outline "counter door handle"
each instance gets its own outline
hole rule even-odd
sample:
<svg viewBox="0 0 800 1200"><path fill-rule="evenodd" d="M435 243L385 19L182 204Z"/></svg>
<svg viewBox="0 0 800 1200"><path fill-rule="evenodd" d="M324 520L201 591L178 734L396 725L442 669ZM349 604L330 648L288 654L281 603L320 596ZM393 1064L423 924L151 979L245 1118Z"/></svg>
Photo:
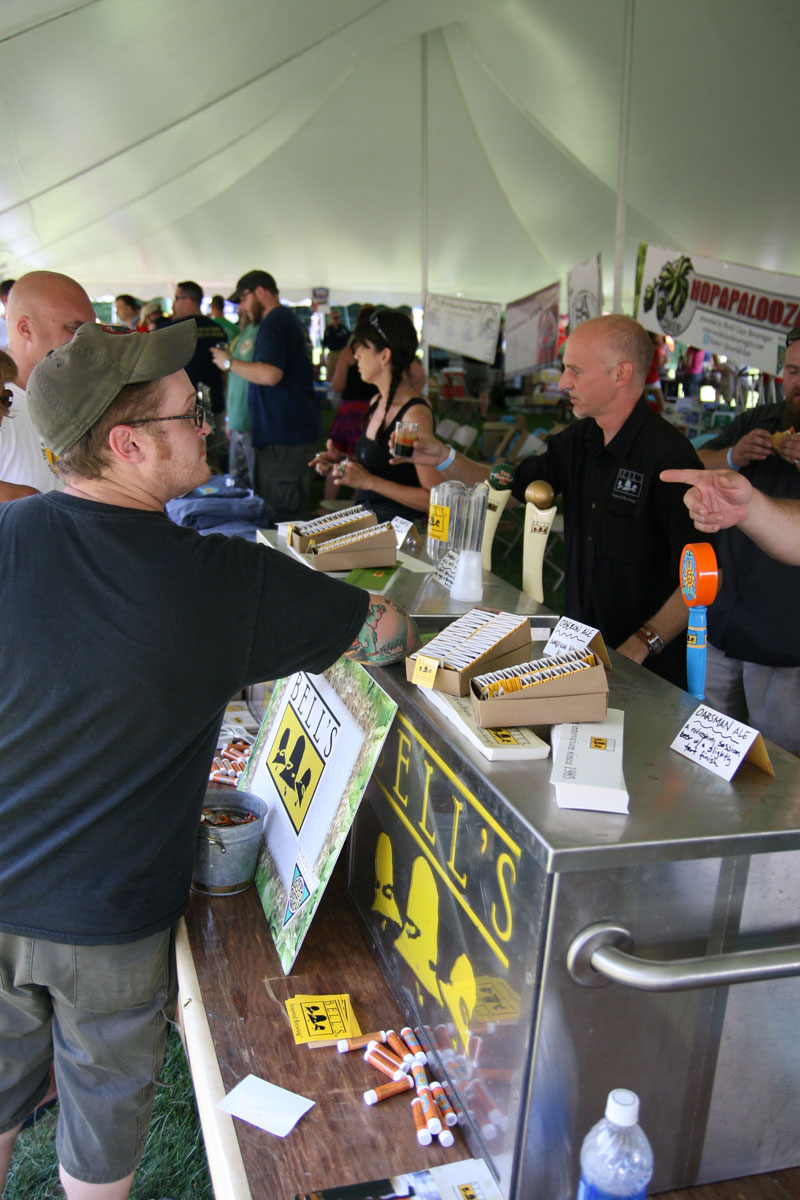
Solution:
<svg viewBox="0 0 800 1200"><path fill-rule="evenodd" d="M567 953L567 967L573 980L583 986L597 987L612 982L647 991L673 991L712 986L720 986L800 975L800 945L742 951L705 957L681 959L668 962L641 959L632 954L633 941L629 931L614 922L600 922L589 926L573 938Z"/></svg>

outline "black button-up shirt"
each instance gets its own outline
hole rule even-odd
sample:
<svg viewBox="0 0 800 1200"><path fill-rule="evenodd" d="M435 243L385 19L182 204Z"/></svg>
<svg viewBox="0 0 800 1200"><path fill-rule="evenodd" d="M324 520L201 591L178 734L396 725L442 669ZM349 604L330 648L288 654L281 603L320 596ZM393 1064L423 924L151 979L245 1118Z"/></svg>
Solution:
<svg viewBox="0 0 800 1200"><path fill-rule="evenodd" d="M522 502L527 484L540 478L549 481L556 494L563 494L565 541L565 615L599 629L608 645L615 649L656 613L679 584L679 562L684 545L701 540L681 499L686 489L659 481L659 473L666 468L698 468L702 465L687 438L651 410L644 399L639 399L626 422L606 446L601 429L592 418L579 419L549 441L546 453L525 459L518 469L512 493ZM685 688L685 638L678 637L658 656L650 655L645 664L658 674Z"/></svg>
<svg viewBox="0 0 800 1200"><path fill-rule="evenodd" d="M722 570L722 582L719 594L708 612L708 641L729 656L739 660L780 667L800 667L800 634L797 627L800 614L800 567L781 564L763 552L737 528L733 527L718 534L720 566ZM772 497L800 499L800 471L774 452L763 460L752 460L741 472L756 488ZM760 405L741 414L716 438L703 448L712 450L729 448L752 429L761 428L771 434L788 426L790 419L783 404Z"/></svg>

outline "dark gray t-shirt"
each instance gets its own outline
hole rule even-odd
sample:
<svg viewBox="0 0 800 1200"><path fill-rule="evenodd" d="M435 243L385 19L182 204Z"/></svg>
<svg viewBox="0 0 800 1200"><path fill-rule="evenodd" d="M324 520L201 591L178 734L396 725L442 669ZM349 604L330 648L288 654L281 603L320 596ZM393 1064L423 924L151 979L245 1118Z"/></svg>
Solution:
<svg viewBox="0 0 800 1200"><path fill-rule="evenodd" d="M68 943L111 943L137 939L173 924L187 904L200 810L225 704L246 685L303 670L320 673L352 643L367 614L368 594L310 570L274 550L234 537L206 536L173 524L163 514L108 506L56 493L0 504L0 878L0 929Z"/></svg>

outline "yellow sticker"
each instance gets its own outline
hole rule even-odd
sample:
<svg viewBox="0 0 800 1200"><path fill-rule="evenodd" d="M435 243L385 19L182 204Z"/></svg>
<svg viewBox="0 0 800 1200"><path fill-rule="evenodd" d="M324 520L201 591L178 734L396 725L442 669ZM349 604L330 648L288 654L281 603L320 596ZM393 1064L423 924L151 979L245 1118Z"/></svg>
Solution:
<svg viewBox="0 0 800 1200"><path fill-rule="evenodd" d="M429 505L429 511L427 533L429 537L435 540L447 541L449 536L449 530L450 510L449 506L435 505Z"/></svg>
<svg viewBox="0 0 800 1200"><path fill-rule="evenodd" d="M520 1018L520 997L502 977L480 976L476 980L476 1002L472 1017L477 1021L501 1021Z"/></svg>
<svg viewBox="0 0 800 1200"><path fill-rule="evenodd" d="M349 994L315 996L300 994L285 1001L296 1044L330 1044L338 1039L357 1036L361 1031L353 1010Z"/></svg>
<svg viewBox="0 0 800 1200"><path fill-rule="evenodd" d="M520 744L518 740L507 728L498 727L491 729L487 729L487 733L500 745L508 745L512 746Z"/></svg>
<svg viewBox="0 0 800 1200"><path fill-rule="evenodd" d="M427 657L423 655L418 655L416 659L412 678L412 682L420 686L433 689L437 671L439 668L439 664L438 660L432 657Z"/></svg>
<svg viewBox="0 0 800 1200"><path fill-rule="evenodd" d="M606 738L594 736L590 738L590 748L604 751L608 749L608 743Z"/></svg>

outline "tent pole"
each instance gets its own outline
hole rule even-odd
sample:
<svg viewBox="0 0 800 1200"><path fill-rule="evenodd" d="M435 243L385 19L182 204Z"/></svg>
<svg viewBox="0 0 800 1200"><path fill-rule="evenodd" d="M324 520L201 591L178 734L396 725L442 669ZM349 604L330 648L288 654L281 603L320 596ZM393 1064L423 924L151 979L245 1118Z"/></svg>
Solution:
<svg viewBox="0 0 800 1200"><path fill-rule="evenodd" d="M631 81L634 43L634 20L635 0L626 0L625 15L624 52L620 118L615 242L613 311L617 313L621 312L622 296L625 220L627 201L626 191L627 183L628 147Z"/></svg>
<svg viewBox="0 0 800 1200"><path fill-rule="evenodd" d="M421 246L421 302L425 304L428 287L428 238L429 234L428 223L428 33L421 35L421 128L420 143L421 165L420 224ZM422 345L423 355L423 366L426 374L429 378L429 348L426 339Z"/></svg>

